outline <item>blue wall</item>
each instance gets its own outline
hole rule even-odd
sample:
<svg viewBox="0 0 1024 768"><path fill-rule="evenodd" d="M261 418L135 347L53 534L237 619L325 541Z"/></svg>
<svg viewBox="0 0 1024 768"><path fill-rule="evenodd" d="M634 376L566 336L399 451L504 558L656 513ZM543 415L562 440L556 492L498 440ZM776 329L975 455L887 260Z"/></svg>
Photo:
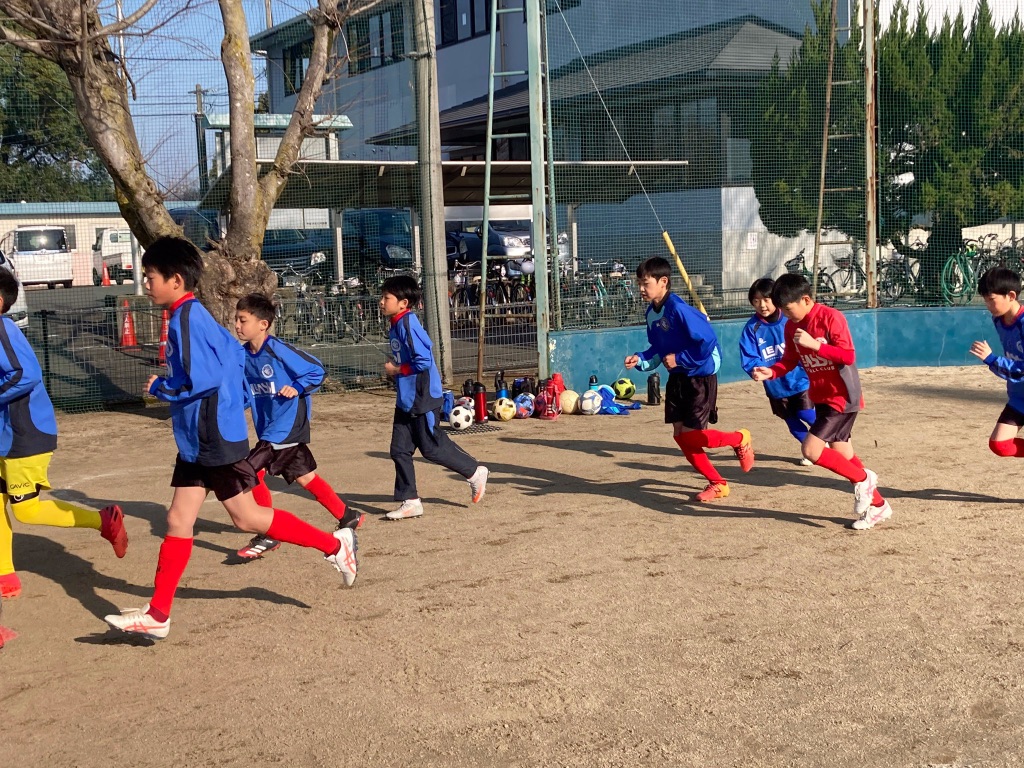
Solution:
<svg viewBox="0 0 1024 768"><path fill-rule="evenodd" d="M862 369L877 366L936 366L981 363L967 352L975 339L987 339L996 350L1000 348L990 314L982 308L895 308L878 310L861 310L846 312L857 351L857 366ZM599 383L608 383L624 376L632 379L640 392L645 392L647 373L626 372L623 363L625 356L647 348L646 329L640 326L596 331L575 331L553 332L549 335L550 371L562 373L568 387L577 391L586 390L590 375L597 375ZM739 337L746 320L719 320L713 323L723 349L723 362L719 377L721 383L748 379L739 365L738 348ZM665 368L659 368L663 386L667 375Z"/></svg>

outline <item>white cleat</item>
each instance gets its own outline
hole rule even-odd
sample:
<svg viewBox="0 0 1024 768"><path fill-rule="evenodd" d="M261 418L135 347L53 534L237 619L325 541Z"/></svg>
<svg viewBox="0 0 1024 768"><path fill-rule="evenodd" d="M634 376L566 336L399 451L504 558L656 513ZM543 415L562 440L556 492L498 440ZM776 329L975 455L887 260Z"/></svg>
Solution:
<svg viewBox="0 0 1024 768"><path fill-rule="evenodd" d="M814 462L803 456L798 463L802 466L813 466Z"/></svg>
<svg viewBox="0 0 1024 768"><path fill-rule="evenodd" d="M335 569L341 573L346 586L351 587L355 582L357 575L358 565L356 552L358 548L354 532L349 527L334 531L333 536L340 541L340 550L335 554L324 557Z"/></svg>
<svg viewBox="0 0 1024 768"><path fill-rule="evenodd" d="M472 477L468 478L467 481L470 486L472 495L472 502L475 503L479 502L485 494L489 471L486 466L480 465Z"/></svg>
<svg viewBox="0 0 1024 768"><path fill-rule="evenodd" d="M170 627L170 619L164 622L160 622L147 613L150 607L148 603L139 609L126 609L117 614L106 615L103 620L110 626L126 633L133 634L152 639L163 639L168 636Z"/></svg>
<svg viewBox="0 0 1024 768"><path fill-rule="evenodd" d="M398 509L386 513L385 518L389 520L398 520L423 516L423 508L421 500L418 498L403 501Z"/></svg>
<svg viewBox="0 0 1024 768"><path fill-rule="evenodd" d="M854 494L855 498L854 513L857 517L863 517L870 507L877 487L877 477L876 473L866 468L866 476L865 480L854 484Z"/></svg>
<svg viewBox="0 0 1024 768"><path fill-rule="evenodd" d="M864 515L853 522L851 527L855 530L867 530L873 527L878 523L889 519L892 515L892 510L888 501L885 501L883 505L879 507L871 506L864 514Z"/></svg>

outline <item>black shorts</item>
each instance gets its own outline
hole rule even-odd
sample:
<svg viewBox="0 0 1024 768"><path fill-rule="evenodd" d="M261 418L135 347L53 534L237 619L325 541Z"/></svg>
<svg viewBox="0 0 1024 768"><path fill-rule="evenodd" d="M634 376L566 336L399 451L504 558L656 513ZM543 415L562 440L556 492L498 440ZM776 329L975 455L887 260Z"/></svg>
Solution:
<svg viewBox="0 0 1024 768"><path fill-rule="evenodd" d="M999 415L996 423L1012 425L1019 429L1024 426L1024 414L1008 404Z"/></svg>
<svg viewBox="0 0 1024 768"><path fill-rule="evenodd" d="M260 440L256 444L247 459L257 473L264 469L268 475L283 477L289 485L298 478L315 471L317 467L316 461L306 444L301 443L285 448L277 449L268 441Z"/></svg>
<svg viewBox="0 0 1024 768"><path fill-rule="evenodd" d="M247 459L226 465L214 466L206 466L193 462L184 461L179 455L176 460L170 484L174 487L202 487L213 492L219 501L224 501L251 490L258 484L256 472Z"/></svg>
<svg viewBox="0 0 1024 768"><path fill-rule="evenodd" d="M691 377L683 373L671 373L667 382L665 396L665 422L669 424L680 423L691 429L705 429L710 424L717 423L717 375Z"/></svg>
<svg viewBox="0 0 1024 768"><path fill-rule="evenodd" d="M811 401L807 391L781 398L768 397L773 415L782 419L799 418L801 411L808 410L813 410L815 406Z"/></svg>
<svg viewBox="0 0 1024 768"><path fill-rule="evenodd" d="M848 442L851 438L853 426L858 412L841 413L825 403L815 405L816 418L809 430L809 433L828 443Z"/></svg>

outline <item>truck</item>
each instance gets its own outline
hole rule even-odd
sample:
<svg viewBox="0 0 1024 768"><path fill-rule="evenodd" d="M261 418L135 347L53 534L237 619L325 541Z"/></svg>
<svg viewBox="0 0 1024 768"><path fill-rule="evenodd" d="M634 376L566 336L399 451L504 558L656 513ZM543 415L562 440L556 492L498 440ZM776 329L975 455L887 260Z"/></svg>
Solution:
<svg viewBox="0 0 1024 768"><path fill-rule="evenodd" d="M104 265L106 266L109 279L115 283L128 283L133 281L132 233L128 228L104 228L97 235L96 242L92 245L93 257L92 277L94 285L99 286L102 281Z"/></svg>

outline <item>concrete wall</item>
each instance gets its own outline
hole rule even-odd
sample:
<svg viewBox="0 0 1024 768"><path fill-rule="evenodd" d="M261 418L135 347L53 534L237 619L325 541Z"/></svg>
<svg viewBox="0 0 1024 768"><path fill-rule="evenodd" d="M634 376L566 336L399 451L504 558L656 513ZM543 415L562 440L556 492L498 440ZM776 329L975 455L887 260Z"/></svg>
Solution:
<svg viewBox="0 0 1024 768"><path fill-rule="evenodd" d="M894 309L850 311L846 314L856 346L858 367L864 369L880 365L892 367L962 365L978 362L968 351L971 341L985 339L998 350L999 344L989 313L985 309L965 308L899 308ZM600 383L609 383L624 376L632 379L641 393L646 391L647 373L625 372L622 362L626 356L647 348L646 329L642 326L598 331L571 331L550 333L550 371L562 373L567 385L577 391L586 390L590 375L597 375ZM746 319L717 321L713 323L722 347L723 359L719 380L723 383L748 380L739 365L738 340ZM665 369L659 368L663 387L667 377Z"/></svg>

